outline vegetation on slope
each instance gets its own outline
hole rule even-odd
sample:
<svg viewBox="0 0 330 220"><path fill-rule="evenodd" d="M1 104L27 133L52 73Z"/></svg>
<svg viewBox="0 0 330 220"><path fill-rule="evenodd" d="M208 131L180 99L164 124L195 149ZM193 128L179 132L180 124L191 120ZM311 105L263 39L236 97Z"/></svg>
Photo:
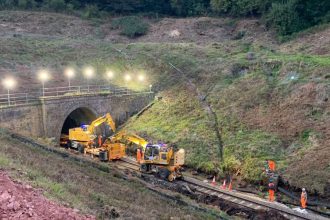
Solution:
<svg viewBox="0 0 330 220"><path fill-rule="evenodd" d="M141 71L147 75L148 80L143 85L132 82L127 85L132 89L146 89L150 83L161 98L154 106L138 118L132 120L126 127L155 141L160 140L185 148L187 152L187 163L192 167L209 172L217 172L221 174L225 171L238 174L246 181L258 182L262 180L262 164L265 159L275 159L281 172L293 185L326 194L329 180L329 123L329 77L330 61L327 55L328 48L324 45L321 55L299 53L300 49L294 49L287 53L284 49L280 51L282 45L273 45L253 35L241 38L226 37L221 43L215 42L202 44L188 43L146 43L116 44L88 38L75 39L58 36L50 39L45 36L23 34L19 37L5 37L0 39L0 64L2 68L8 69L24 82L19 84L39 87L34 75L37 68L44 67L51 68L56 85L66 84L66 80L62 77L62 68L68 65L76 66L78 70L85 65L92 65L102 74L107 68L115 70L116 76L112 83L124 86L123 75L129 72L135 78ZM220 163L215 133L211 128L211 123L194 92L186 82L186 77L192 80L203 93L208 95L204 98L211 104L217 115L224 144L224 163ZM98 77L94 83L104 83L103 77ZM185 77L170 65L173 64L184 73ZM80 83L82 79L76 78L74 83ZM290 45L296 45L295 40Z"/></svg>
<svg viewBox="0 0 330 220"><path fill-rule="evenodd" d="M153 218L169 219L173 217L195 219L214 219L211 209L207 215L188 206L180 205L174 201L169 200L145 188L145 186L133 178L124 179L122 174L114 169L107 173L95 168L90 167L82 163L71 161L67 158L63 158L55 154L29 145L25 145L19 142L13 140L5 134L0 133L0 169L7 171L12 176L16 179L26 182L37 188L44 190L45 196L65 205L78 209L84 213L95 215L99 219L113 219L111 211L114 207L120 218L148 219Z"/></svg>
<svg viewBox="0 0 330 220"><path fill-rule="evenodd" d="M202 15L215 15L220 16L227 15L239 17L250 16L261 16L267 25L277 30L280 35L288 35L305 29L318 24L326 23L330 21L330 13L329 15L330 3L326 0L288 0L284 1L280 0L268 0L264 1L256 0L249 1L245 0L175 0L123 0L109 1L97 0L92 2L88 0L79 1L75 0L5 0L0 2L0 9L19 9L48 10L58 12L75 13L87 18L92 18L99 17L107 13L126 14L133 14L144 13L150 15L154 13L157 18L159 14L182 16L180 17Z"/></svg>

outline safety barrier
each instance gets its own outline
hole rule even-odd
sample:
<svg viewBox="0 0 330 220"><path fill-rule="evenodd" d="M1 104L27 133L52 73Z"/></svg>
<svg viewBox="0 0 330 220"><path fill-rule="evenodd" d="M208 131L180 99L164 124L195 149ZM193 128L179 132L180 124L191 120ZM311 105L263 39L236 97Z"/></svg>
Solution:
<svg viewBox="0 0 330 220"><path fill-rule="evenodd" d="M51 88L44 88L43 90L36 92L16 93L0 94L0 107L13 107L22 105L33 104L38 102L42 99L56 97L61 97L80 96L97 94L116 95L114 96L121 95L131 95L151 93L153 92L151 90L147 91L137 91L129 90L128 88L120 87L105 85L106 86L98 85L85 85L83 86L57 87Z"/></svg>

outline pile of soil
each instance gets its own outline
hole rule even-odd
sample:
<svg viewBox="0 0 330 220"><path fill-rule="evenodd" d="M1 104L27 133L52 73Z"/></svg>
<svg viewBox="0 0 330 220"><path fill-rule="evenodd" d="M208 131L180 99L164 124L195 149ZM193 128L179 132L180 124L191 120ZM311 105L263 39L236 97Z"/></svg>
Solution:
<svg viewBox="0 0 330 220"><path fill-rule="evenodd" d="M80 219L86 220L91 219L96 219L92 216L83 215L79 214L77 210L69 208L56 204L42 196L40 192L34 189L30 186L25 184L13 182L4 171L0 171L0 219L65 219L73 219L71 220Z"/></svg>

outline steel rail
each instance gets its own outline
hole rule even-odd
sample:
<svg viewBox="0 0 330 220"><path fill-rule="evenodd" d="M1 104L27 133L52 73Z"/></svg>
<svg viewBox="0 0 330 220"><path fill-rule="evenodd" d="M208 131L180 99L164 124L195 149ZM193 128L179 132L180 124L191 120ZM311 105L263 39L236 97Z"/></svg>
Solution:
<svg viewBox="0 0 330 220"><path fill-rule="evenodd" d="M297 219L320 220L324 220L329 219L319 215L309 214L303 214L293 210L281 204L277 204L264 201L258 198L253 198L238 192L233 191L229 191L220 189L196 179L189 177L185 177L182 181L191 185L195 186L196 190L202 193L218 197L233 203L255 210L259 210L263 209L270 210L274 210L283 214L291 219ZM30 138L17 134L7 131L5 131L10 137L22 143L29 144L43 149L60 155L64 157L68 157L74 160L81 162L85 162L89 165L91 165L102 170L106 168L95 161L91 160L86 157L76 155L69 151L65 151L51 147L41 144ZM123 158L119 164L114 163L113 165L118 167L120 169L130 169L134 171L138 171L139 165L136 161L129 158Z"/></svg>

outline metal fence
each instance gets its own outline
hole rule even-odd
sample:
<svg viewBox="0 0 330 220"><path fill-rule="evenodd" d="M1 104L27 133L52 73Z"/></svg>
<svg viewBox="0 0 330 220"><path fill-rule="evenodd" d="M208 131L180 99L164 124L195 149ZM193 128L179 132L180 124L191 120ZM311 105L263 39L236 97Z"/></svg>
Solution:
<svg viewBox="0 0 330 220"><path fill-rule="evenodd" d="M51 88L45 88L42 90L35 92L0 94L0 107L16 106L29 104L39 102L41 101L39 100L45 98L62 97L79 96L96 94L119 95L131 95L148 93L152 93L152 90L144 91L133 91L123 87L107 86L96 85L92 85L88 86L86 85L84 86L57 87Z"/></svg>

